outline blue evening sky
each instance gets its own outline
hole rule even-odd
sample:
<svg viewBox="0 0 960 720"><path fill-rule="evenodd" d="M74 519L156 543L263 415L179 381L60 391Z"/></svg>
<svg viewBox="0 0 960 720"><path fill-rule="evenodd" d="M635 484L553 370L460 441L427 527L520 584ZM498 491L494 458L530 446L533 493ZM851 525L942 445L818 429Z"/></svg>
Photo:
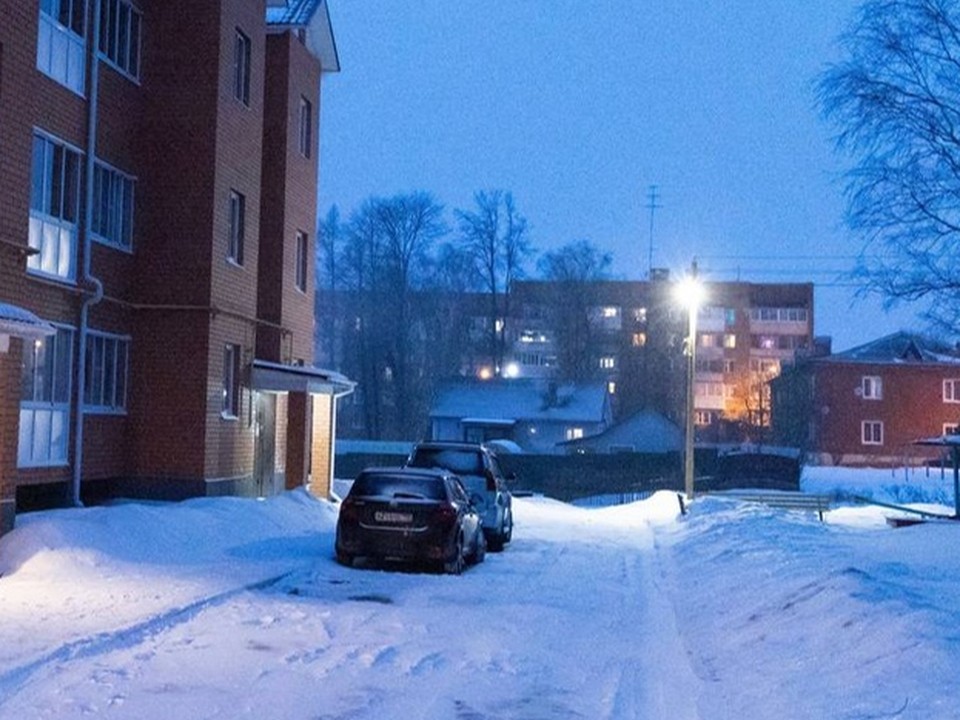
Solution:
<svg viewBox="0 0 960 720"><path fill-rule="evenodd" d="M614 273L629 280L647 276L650 236L649 185L658 185L660 207L654 217L653 265L681 274L695 256L706 279L815 283L815 332L833 336L835 350L843 350L902 328L923 328L910 307L885 314L877 300L859 300L839 275L850 270L861 243L843 227L840 176L845 160L832 152L831 130L819 117L812 90L815 77L838 52L836 40L856 4L854 0L687 0L683 1L625 0L330 0L330 11L343 70L325 77L321 115L321 214L336 202L345 216L367 197L426 189L449 208L471 206L475 190L499 188L512 191L538 250L550 249L583 237L614 254Z"/></svg>

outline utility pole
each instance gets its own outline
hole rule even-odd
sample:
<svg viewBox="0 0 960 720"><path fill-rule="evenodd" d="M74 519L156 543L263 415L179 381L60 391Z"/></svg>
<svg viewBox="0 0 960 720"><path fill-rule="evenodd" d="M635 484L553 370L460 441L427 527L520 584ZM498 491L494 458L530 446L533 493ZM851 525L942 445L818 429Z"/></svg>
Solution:
<svg viewBox="0 0 960 720"><path fill-rule="evenodd" d="M646 207L649 211L649 232L648 255L648 267L647 278L652 280L653 260L653 246L654 218L655 210L664 207L658 203L658 185L650 185L648 188L648 203Z"/></svg>
<svg viewBox="0 0 960 720"><path fill-rule="evenodd" d="M694 499L694 481L695 425L694 421L695 409L696 342L697 338L697 316L701 299L697 264L694 258L687 281L688 336L685 349L687 357L685 425L684 472L684 483L685 493L688 499Z"/></svg>

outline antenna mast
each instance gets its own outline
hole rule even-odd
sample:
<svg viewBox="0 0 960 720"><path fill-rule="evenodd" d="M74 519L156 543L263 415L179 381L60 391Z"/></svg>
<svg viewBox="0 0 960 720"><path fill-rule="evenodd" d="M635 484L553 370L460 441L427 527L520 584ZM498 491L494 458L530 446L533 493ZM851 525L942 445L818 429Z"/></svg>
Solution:
<svg viewBox="0 0 960 720"><path fill-rule="evenodd" d="M647 278L652 280L653 272L653 251L654 245L653 241L654 221L655 210L664 207L657 202L659 198L658 185L649 185L647 194L648 202L646 206L650 213L649 222L648 268Z"/></svg>

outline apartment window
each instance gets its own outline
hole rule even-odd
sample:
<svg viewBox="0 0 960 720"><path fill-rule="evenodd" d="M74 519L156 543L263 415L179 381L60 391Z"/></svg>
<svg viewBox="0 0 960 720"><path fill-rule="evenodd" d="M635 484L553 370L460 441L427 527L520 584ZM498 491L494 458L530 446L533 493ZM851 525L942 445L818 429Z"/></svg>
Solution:
<svg viewBox="0 0 960 720"><path fill-rule="evenodd" d="M33 140L30 217L29 224L29 246L38 252L28 257L27 266L30 271L72 281L75 277L76 252L78 235L77 225L79 216L81 156L79 152L43 135L35 134Z"/></svg>
<svg viewBox="0 0 960 720"><path fill-rule="evenodd" d="M883 445L883 421L866 420L862 422L862 444L867 445Z"/></svg>
<svg viewBox="0 0 960 720"><path fill-rule="evenodd" d="M633 347L643 347L646 345L647 337L645 332L632 332L631 342Z"/></svg>
<svg viewBox="0 0 960 720"><path fill-rule="evenodd" d="M619 317L619 307L613 306L606 306L601 309L601 313L602 317L607 318L615 318Z"/></svg>
<svg viewBox="0 0 960 720"><path fill-rule="evenodd" d="M943 401L946 403L960 403L960 379L943 379Z"/></svg>
<svg viewBox="0 0 960 720"><path fill-rule="evenodd" d="M717 346L717 339L716 335L709 333L700 333L700 346L706 348L711 348Z"/></svg>
<svg viewBox="0 0 960 720"><path fill-rule="evenodd" d="M308 238L306 233L299 231L296 234L295 284L297 289L305 293L307 289L308 259Z"/></svg>
<svg viewBox="0 0 960 720"><path fill-rule="evenodd" d="M601 369L613 369L615 366L615 358L611 356L604 356L599 359L599 365Z"/></svg>
<svg viewBox="0 0 960 720"><path fill-rule="evenodd" d="M86 0L41 0L38 31L37 54L37 69L79 95L83 95L85 75L85 42Z"/></svg>
<svg viewBox="0 0 960 720"><path fill-rule="evenodd" d="M229 227L228 250L228 259L239 265L243 265L244 261L245 208L245 196L235 191L231 190L229 198Z"/></svg>
<svg viewBox="0 0 960 720"><path fill-rule="evenodd" d="M708 426L712 424L713 420L713 413L710 411L698 410L694 412L694 423L698 426Z"/></svg>
<svg viewBox="0 0 960 720"><path fill-rule="evenodd" d="M882 379L878 376L865 376L862 378L861 391L861 395L864 399L877 400L882 399Z"/></svg>
<svg viewBox="0 0 960 720"><path fill-rule="evenodd" d="M107 61L126 75L134 79L139 79L141 13L125 0L100 0L101 14L101 27L98 45L99 52Z"/></svg>
<svg viewBox="0 0 960 720"><path fill-rule="evenodd" d="M129 338L94 332L90 332L87 338L85 372L84 405L86 409L104 413L121 413L126 410L127 380L129 353Z"/></svg>
<svg viewBox="0 0 960 720"><path fill-rule="evenodd" d="M251 39L237 28L235 40L234 67L234 97L248 107L250 103L251 50Z"/></svg>
<svg viewBox="0 0 960 720"><path fill-rule="evenodd" d="M958 429L960 426L958 423L944 423L942 426L942 435L954 435L958 433Z"/></svg>
<svg viewBox="0 0 960 720"><path fill-rule="evenodd" d="M736 364L734 360L730 359L723 359L723 372L729 374L735 372Z"/></svg>
<svg viewBox="0 0 960 720"><path fill-rule="evenodd" d="M565 436L567 440L574 440L583 438L584 434L584 431L582 427L570 427L566 429Z"/></svg>
<svg viewBox="0 0 960 720"><path fill-rule="evenodd" d="M226 344L224 348L222 388L222 418L238 418L239 412L240 386L239 382L240 370L240 346L235 344Z"/></svg>
<svg viewBox="0 0 960 720"><path fill-rule="evenodd" d="M129 251L132 247L134 202L134 181L131 177L98 162L94 170L92 232L95 238L102 243Z"/></svg>
<svg viewBox="0 0 960 720"><path fill-rule="evenodd" d="M613 381L609 381L607 384L607 388L608 394L612 395L616 394L617 388L617 384Z"/></svg>
<svg viewBox="0 0 960 720"><path fill-rule="evenodd" d="M299 110L299 151L302 156L307 158L311 158L312 134L313 121L312 118L312 105L309 100L301 96Z"/></svg>
<svg viewBox="0 0 960 720"><path fill-rule="evenodd" d="M65 465L68 459L68 451L73 333L70 328L58 328L55 334L24 345L23 355L18 448L18 467L35 467Z"/></svg>
<svg viewBox="0 0 960 720"><path fill-rule="evenodd" d="M727 349L732 349L736 348L736 335L732 333L725 333L723 336L723 347Z"/></svg>
<svg viewBox="0 0 960 720"><path fill-rule="evenodd" d="M646 323L647 319L647 307L634 307L633 310L633 314L634 322L639 324Z"/></svg>

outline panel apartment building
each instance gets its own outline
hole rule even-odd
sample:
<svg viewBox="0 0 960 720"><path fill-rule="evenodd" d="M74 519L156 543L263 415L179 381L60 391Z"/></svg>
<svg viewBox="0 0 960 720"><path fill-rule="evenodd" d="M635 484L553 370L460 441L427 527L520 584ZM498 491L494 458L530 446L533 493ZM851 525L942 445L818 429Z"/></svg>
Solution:
<svg viewBox="0 0 960 720"><path fill-rule="evenodd" d="M313 264L318 171L317 142L321 75L340 70L325 0L0 0L0 335L0 532L11 528L16 511L43 502L78 502L101 494L180 498L199 494L268 493L302 484L311 476L320 493L328 480L336 394L349 392L352 384L341 376L313 368Z"/></svg>
<svg viewBox="0 0 960 720"><path fill-rule="evenodd" d="M686 361L682 346L686 331L686 312L675 298L675 285L664 271L649 281L600 281L563 286L555 282L521 281L512 286L512 347L505 374L518 377L549 377L557 375L604 379L621 416L643 407L656 408L679 420L683 405ZM757 427L769 426L769 380L778 375L783 365L814 349L813 283L792 284L735 282L705 282L705 302L698 312L694 406L698 436L705 440L721 439L717 429L726 421Z"/></svg>

